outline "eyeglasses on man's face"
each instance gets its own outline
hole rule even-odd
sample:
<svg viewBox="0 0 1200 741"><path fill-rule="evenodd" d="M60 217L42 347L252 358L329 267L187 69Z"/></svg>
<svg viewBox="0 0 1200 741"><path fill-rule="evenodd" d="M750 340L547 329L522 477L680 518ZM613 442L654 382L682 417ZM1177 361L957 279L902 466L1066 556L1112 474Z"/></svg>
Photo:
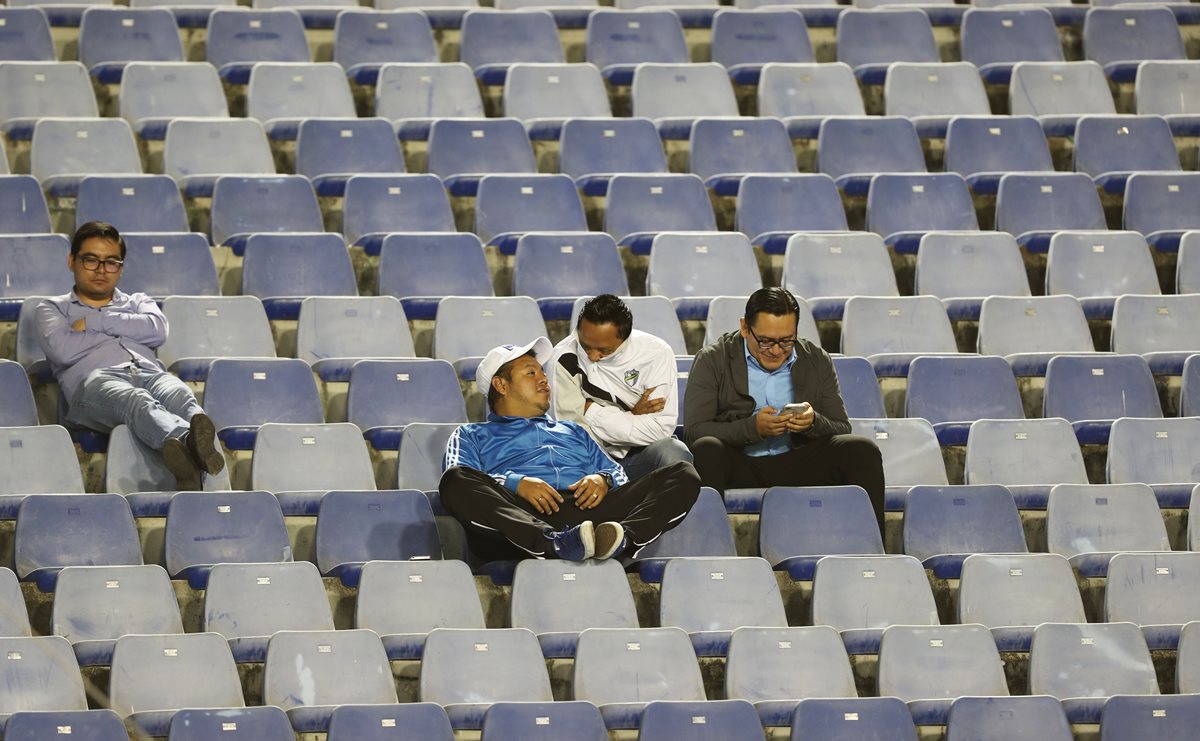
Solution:
<svg viewBox="0 0 1200 741"><path fill-rule="evenodd" d="M123 267L123 261L114 258L102 259L95 255L91 254L84 254L79 259L83 267L88 270L95 271L102 268L104 273L118 273Z"/></svg>
<svg viewBox="0 0 1200 741"><path fill-rule="evenodd" d="M767 352L773 347L778 347L782 352L790 352L796 341L796 337L775 338L765 337L759 337L752 328L747 325L746 328L757 343L758 348L762 351Z"/></svg>

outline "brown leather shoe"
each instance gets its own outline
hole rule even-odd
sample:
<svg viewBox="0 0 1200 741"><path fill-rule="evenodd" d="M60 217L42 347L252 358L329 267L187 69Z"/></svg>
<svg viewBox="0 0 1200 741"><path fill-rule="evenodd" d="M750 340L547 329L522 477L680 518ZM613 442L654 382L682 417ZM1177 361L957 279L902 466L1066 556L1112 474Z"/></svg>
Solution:
<svg viewBox="0 0 1200 741"><path fill-rule="evenodd" d="M210 417L202 412L196 414L191 418L189 434L186 436L187 446L202 470L210 475L214 475L222 471L226 462L223 454L218 448L215 427Z"/></svg>
<svg viewBox="0 0 1200 741"><path fill-rule="evenodd" d="M182 491L202 491L202 473L187 445L180 438L169 438L164 445L162 452L164 463L175 477L177 490Z"/></svg>

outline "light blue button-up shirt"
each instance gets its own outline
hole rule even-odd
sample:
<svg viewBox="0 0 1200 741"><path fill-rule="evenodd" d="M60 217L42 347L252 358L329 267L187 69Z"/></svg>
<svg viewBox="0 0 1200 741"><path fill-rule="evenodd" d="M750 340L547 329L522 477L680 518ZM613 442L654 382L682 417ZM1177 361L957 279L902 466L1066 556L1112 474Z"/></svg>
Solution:
<svg viewBox="0 0 1200 741"><path fill-rule="evenodd" d="M786 362L773 372L765 370L746 347L745 355L747 364L749 393L755 400L755 414L765 406L770 406L778 410L793 401L793 389L791 375L791 369L796 361L796 352L794 348ZM780 454L792 449L790 434L786 432L744 447L744 453L750 456L759 457Z"/></svg>

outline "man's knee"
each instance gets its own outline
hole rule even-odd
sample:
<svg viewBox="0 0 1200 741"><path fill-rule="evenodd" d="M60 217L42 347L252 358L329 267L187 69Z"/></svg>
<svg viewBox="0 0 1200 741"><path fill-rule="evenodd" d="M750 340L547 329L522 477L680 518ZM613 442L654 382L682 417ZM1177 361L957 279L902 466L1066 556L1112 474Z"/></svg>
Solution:
<svg viewBox="0 0 1200 741"><path fill-rule="evenodd" d="M660 440L647 447L643 455L653 456L657 463L657 467L662 467L680 462L693 463L693 454L683 442L673 437Z"/></svg>
<svg viewBox="0 0 1200 741"><path fill-rule="evenodd" d="M696 440L689 445L694 460L703 459L707 456L716 455L724 455L726 446L722 441L715 437L711 436L706 436Z"/></svg>
<svg viewBox="0 0 1200 741"><path fill-rule="evenodd" d="M868 465L882 467L882 454L880 448L869 438L859 435L848 434L836 436L837 446L842 451L846 461L858 465Z"/></svg>

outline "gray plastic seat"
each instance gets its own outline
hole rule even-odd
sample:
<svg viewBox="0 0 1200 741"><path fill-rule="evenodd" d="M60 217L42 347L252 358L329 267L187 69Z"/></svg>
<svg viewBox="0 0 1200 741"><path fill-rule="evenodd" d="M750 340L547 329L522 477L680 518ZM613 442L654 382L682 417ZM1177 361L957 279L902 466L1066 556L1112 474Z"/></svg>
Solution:
<svg viewBox="0 0 1200 741"><path fill-rule="evenodd" d="M524 122L532 140L558 139L565 121L574 118L607 118L612 116L607 91L598 68L590 64L536 64L518 63L510 66L504 81L503 102L505 116L516 118Z"/></svg>
<svg viewBox="0 0 1200 741"><path fill-rule="evenodd" d="M376 117L360 119L334 118L305 118L300 121L296 137L296 172L309 178L318 196L337 197L344 195L347 180L361 173L405 173L406 169L401 148L391 124L386 120ZM386 25L387 21L381 19L379 23Z"/></svg>
<svg viewBox="0 0 1200 741"><path fill-rule="evenodd" d="M38 741L58 735L70 735L74 738L89 741L127 741L129 734L121 718L109 709L92 710L54 710L18 712L9 717L4 729L6 738L10 741Z"/></svg>
<svg viewBox="0 0 1200 741"><path fill-rule="evenodd" d="M381 66L375 89L375 115L391 120L401 140L424 140L428 138L432 122L442 118L479 118L485 115L478 85L470 67L462 62L449 63L388 63Z"/></svg>
<svg viewBox="0 0 1200 741"><path fill-rule="evenodd" d="M479 180L476 198L474 231L485 244L498 246L503 254L514 254L519 239L523 234L533 232L587 232L587 223L583 207L573 181L566 175L542 174L485 174Z"/></svg>
<svg viewBox="0 0 1200 741"><path fill-rule="evenodd" d="M17 513L17 522L13 545L16 573L23 581L36 580L43 591L53 591L58 572L66 566L125 565L139 565L143 563L140 543L129 506L124 497L112 494L30 494L21 500Z"/></svg>
<svg viewBox="0 0 1200 741"><path fill-rule="evenodd" d="M1181 631L1178 647L1176 673L1176 692L1182 694L1190 694L1200 692L1200 643L1197 639L1200 635L1200 621L1193 621L1184 625Z"/></svg>
<svg viewBox="0 0 1200 741"><path fill-rule="evenodd" d="M837 60L850 65L863 84L872 85L884 84L889 64L897 62L938 62L938 54L929 17L922 11L910 8L873 9L852 9L839 15L837 25Z"/></svg>
<svg viewBox="0 0 1200 741"><path fill-rule="evenodd" d="M311 424L308 434L313 435L324 420L324 414L315 380L309 366L301 360L288 358L237 359L233 358L218 358L212 362L205 386L204 405L216 428L219 440L230 450L254 449L259 428L266 423ZM322 448L315 451L305 451L314 459L326 451ZM255 486L261 489L278 492L282 488L274 486ZM260 469L272 459L265 456L260 463Z"/></svg>
<svg viewBox="0 0 1200 741"><path fill-rule="evenodd" d="M667 162L662 142L652 121L642 118L568 119L562 126L559 147L559 171L572 177L583 195L605 195L610 177L618 173L667 173ZM631 20L630 23L646 23L641 20ZM636 14L642 17L649 12Z"/></svg>
<svg viewBox="0 0 1200 741"><path fill-rule="evenodd" d="M983 484L999 484L1007 487L1020 509L1044 509L1051 487L1060 483L1083 484L1089 483L1080 447L1070 423L1061 418L1024 420L1005 420L983 419L973 422L968 434L963 483L974 485Z"/></svg>
<svg viewBox="0 0 1200 741"><path fill-rule="evenodd" d="M1200 108L1195 97L1195 82L1199 66L1194 61L1156 60L1146 60L1137 65L1135 85L1136 112L1140 115L1160 115L1166 118L1174 133L1184 136L1194 135L1200 125Z"/></svg>
<svg viewBox="0 0 1200 741"><path fill-rule="evenodd" d="M609 737L599 710L590 703L579 701L557 701L553 702L500 702L492 704L484 714L481 732L481 741L505 741L516 738L532 741L603 741Z"/></svg>
<svg viewBox="0 0 1200 741"><path fill-rule="evenodd" d="M788 238L781 285L808 302L816 319L842 319L846 301L853 296L897 297L899 293L890 257L882 236L871 232L848 232L844 233L800 233Z"/></svg>
<svg viewBox="0 0 1200 741"><path fill-rule="evenodd" d="M646 295L666 295L671 298L680 319L697 319L705 317L711 297L719 295L749 295L762 287L762 279L748 238L741 233L665 232L654 236L646 278Z"/></svg>
<svg viewBox="0 0 1200 741"><path fill-rule="evenodd" d="M917 725L945 724L952 699L962 696L1003 696L1009 694L1002 661L991 634L985 626L968 624L936 627L892 626L884 631L879 653L879 671L878 684L880 696L895 696L907 702Z"/></svg>
<svg viewBox="0 0 1200 741"><path fill-rule="evenodd" d="M1149 650L1138 626L1130 623L1075 624L1045 623L1035 629L1030 655L1029 686L1031 694L1048 694L1061 699L1071 723L1097 723L1106 698L1115 695L1158 695L1159 687Z"/></svg>
<svg viewBox="0 0 1200 741"><path fill-rule="evenodd" d="M448 197L438 177L427 174L367 174L351 176L345 183L343 206L343 231L347 244L353 247L362 247L368 255L378 255L386 235L393 232L453 232L455 227Z"/></svg>
<svg viewBox="0 0 1200 741"><path fill-rule="evenodd" d="M828 116L865 116L866 112L857 81L850 66L842 62L816 64L772 63L763 66L759 77L757 98L759 115L782 118L790 136L795 139L816 139L821 121Z"/></svg>
<svg viewBox="0 0 1200 741"><path fill-rule="evenodd" d="M194 589L205 589L208 575L214 565L224 563L263 563L292 561L292 550L279 501L269 492L263 491L233 492L181 492L172 497L167 512L164 540L165 563L172 578L187 579Z"/></svg>
<svg viewBox="0 0 1200 741"><path fill-rule="evenodd" d="M786 570L794 581L811 580L816 563L824 555L884 555L883 544L879 528L866 492L857 486L807 487L778 487L770 487L763 495L759 535L759 553L778 570Z"/></svg>
<svg viewBox="0 0 1200 741"><path fill-rule="evenodd" d="M341 705L334 709L329 719L327 741L454 741L454 732L444 710L434 703L414 703L387 705Z"/></svg>
<svg viewBox="0 0 1200 741"><path fill-rule="evenodd" d="M1200 420L1193 417L1157 419L1140 419L1129 417L1115 420L1110 434L1107 462L1107 479L1109 483L1118 484L1138 482L1151 485L1161 507L1182 508L1188 506L1193 485L1200 480L1200 464L1196 456L1200 440Z"/></svg>
<svg viewBox="0 0 1200 741"><path fill-rule="evenodd" d="M947 741L1002 741L1023 736L1051 741L1072 741L1072 731L1060 702L1051 696L1039 696L989 697L961 697L951 703L947 721Z"/></svg>
<svg viewBox="0 0 1200 741"><path fill-rule="evenodd" d="M42 118L34 126L30 156L30 173L40 181L50 196L69 197L77 193L80 180L86 175L105 174L142 174L142 164L130 125L122 119L90 118L86 119Z"/></svg>
<svg viewBox="0 0 1200 741"><path fill-rule="evenodd" d="M278 495L296 492L306 510L315 510L315 498L324 492L335 489L358 490L372 490L376 488L369 452L359 429L350 423L315 425L269 423L260 427L255 443L250 475L253 488L274 492ZM299 506L296 502L288 502L288 507ZM309 503L310 493L315 493L313 501Z"/></svg>
<svg viewBox="0 0 1200 741"><path fill-rule="evenodd" d="M374 450L395 450L399 448L407 425L414 423L467 423L467 414L457 375L447 361L424 358L413 358L402 360L359 360L352 367L346 401L346 419L361 428L364 437Z"/></svg>
<svg viewBox="0 0 1200 741"><path fill-rule="evenodd" d="M1170 128L1165 119L1155 116L1110 116L1088 115L1080 118L1077 124L1074 141L1074 169L1092 177L1098 187L1111 194L1124 194L1128 177L1135 172L1148 171L1178 172L1182 169Z"/></svg>
<svg viewBox="0 0 1200 741"><path fill-rule="evenodd" d="M294 737L290 722L282 710L273 706L215 709L184 709L174 714L169 730L168 741L206 741L214 737L233 740L250 739L257 741L291 741Z"/></svg>
<svg viewBox="0 0 1200 741"><path fill-rule="evenodd" d="M1169 8L1098 7L1089 10L1084 21L1082 37L1085 56L1102 64L1105 72L1114 83L1134 81L1140 61L1153 59L1183 60L1187 58L1179 27L1174 13L1168 13Z"/></svg>
<svg viewBox="0 0 1200 741"><path fill-rule="evenodd" d="M459 427L459 423L412 423L406 426L399 445L397 461L397 487L429 491L436 490L442 473L442 463L447 442L452 433Z"/></svg>
<svg viewBox="0 0 1200 741"><path fill-rule="evenodd" d="M275 173L275 165L266 134L261 123L253 119L203 119L180 118L172 120L166 127L163 170L178 182L185 197L208 197L212 195L216 179L222 175L270 175Z"/></svg>
<svg viewBox="0 0 1200 741"><path fill-rule="evenodd" d="M1200 319L1200 295L1151 296L1121 295L1113 303L1112 348L1114 352L1125 354L1141 354L1156 375L1176 375L1181 373L1187 356L1200 352L1200 340L1193 331Z"/></svg>
<svg viewBox="0 0 1200 741"><path fill-rule="evenodd" d="M962 22L962 59L977 66L984 80L993 84L1006 84L1010 81L1013 64L1020 61L1064 61L1063 49L1055 28L1055 17L1044 7L1000 8L986 7L978 3L964 14Z"/></svg>
<svg viewBox="0 0 1200 741"><path fill-rule="evenodd" d="M1082 576L1104 576L1112 555L1121 551L1171 551L1170 545L1153 490L1146 484L1128 484L1090 485L1060 484L1051 489L1047 510L1047 541L1049 550L1068 558Z"/></svg>
<svg viewBox="0 0 1200 741"><path fill-rule="evenodd" d="M613 236L621 246L628 246L635 255L649 254L654 235L663 232L711 232L717 229L710 198L702 180L697 175L690 174L618 174L609 179L603 229Z"/></svg>
<svg viewBox="0 0 1200 741"><path fill-rule="evenodd" d="M885 298L854 296L847 300L844 311L841 350L844 354L866 356L871 362L878 376L906 376L912 360L921 355L958 353L957 344L946 312L940 300L932 296L920 296Z"/></svg>
<svg viewBox="0 0 1200 741"><path fill-rule="evenodd" d="M1044 622L1086 622L1084 608L1074 574L1068 561L1058 554L1028 554L975 554L967 557L962 565L957 618L961 624L976 623L989 627L1000 651L1028 651L1034 628Z"/></svg>
<svg viewBox="0 0 1200 741"><path fill-rule="evenodd" d="M260 299L253 296L212 296L208 297L170 296L164 300L162 308L171 328L168 338L158 349L158 357L167 368L185 381L202 381L206 379L211 361L220 357L272 358L276 356L274 341L264 307Z"/></svg>
<svg viewBox="0 0 1200 741"><path fill-rule="evenodd" d="M725 505L720 495L711 488L703 487L694 505L685 518L675 527L632 555L643 582L661 582L665 567L672 559L680 557L731 557L737 555Z"/></svg>
<svg viewBox="0 0 1200 741"><path fill-rule="evenodd" d="M896 253L911 254L918 250L922 236L931 231L978 231L979 225L971 195L964 178L956 172L917 174L885 173L870 175L867 198L867 229L884 236L886 242Z"/></svg>
<svg viewBox="0 0 1200 741"><path fill-rule="evenodd" d="M88 72L82 64L74 61L19 62L7 61L0 64L0 126L0 130L11 140L30 140L37 120L48 117L91 118L100 115Z"/></svg>
<svg viewBox="0 0 1200 741"><path fill-rule="evenodd" d="M1053 162L1042 128L1035 118L1028 116L993 117L989 116L957 116L950 120L946 133L944 164L946 170L960 173L975 194L996 194L1001 176L1009 172L1053 172ZM1054 46L1061 55L1061 48L1052 23L1047 17ZM986 12L1012 13L1019 16L1030 12L1022 10L983 11Z"/></svg>
<svg viewBox="0 0 1200 741"><path fill-rule="evenodd" d="M872 178L879 173L925 173L927 168L916 129L908 119L894 116L877 117L865 116L832 116L822 119L818 133L817 156L819 171L833 177L839 188L848 196L867 196ZM964 218L967 214L959 204L954 211Z"/></svg>
<svg viewBox="0 0 1200 741"><path fill-rule="evenodd" d="M481 177L486 174L536 173L536 163L529 138L522 123L512 118L484 118L466 119L440 118L430 124L427 160L427 170L441 178L449 193L454 196L474 196Z"/></svg>
<svg viewBox="0 0 1200 741"><path fill-rule="evenodd" d="M681 20L677 14L667 9L658 10L646 8L635 12L617 9L589 15L586 36L586 60L600 68L602 75L613 85L630 85L637 64L647 62L682 64L690 60Z"/></svg>
<svg viewBox="0 0 1200 741"><path fill-rule="evenodd" d="M698 118L693 121L690 131L688 165L689 171L703 178L707 187L717 196L735 195L739 192L741 180L748 175L765 173L798 174L792 143L782 122L769 118L745 119L711 118ZM784 15L794 17L793 12Z"/></svg>
<svg viewBox="0 0 1200 741"><path fill-rule="evenodd" d="M1144 237L1136 232L1062 232L1051 238L1046 270L1046 294L1068 294L1078 297L1087 315L1094 318L1111 318L1116 297L1126 294L1157 295L1160 291L1152 258Z"/></svg>
<svg viewBox="0 0 1200 741"><path fill-rule="evenodd" d="M1172 739L1186 737L1197 724L1198 700L1193 695L1173 696L1140 696L1124 695L1110 698L1101 713L1101 741L1114 741L1127 738L1136 738L1145 741L1168 741Z"/></svg>
<svg viewBox="0 0 1200 741"><path fill-rule="evenodd" d="M905 399L905 415L910 418L924 418L932 424L941 445L961 445L966 443L971 423L979 419L1020 419L1024 417L1022 401L1011 367L999 356L962 355L921 357L913 358L908 375L908 383Z"/></svg>
<svg viewBox="0 0 1200 741"><path fill-rule="evenodd" d="M381 67L385 64L395 62L437 62L438 56L430 21L423 12L412 10L378 11L363 8L339 12L334 27L334 48L333 61L341 65L350 79L363 86L376 85Z"/></svg>
<svg viewBox="0 0 1200 741"><path fill-rule="evenodd" d="M548 658L573 657L580 630L591 628L639 628L636 609L623 568L612 562L588 562L580 563L558 560L524 560L517 563L512 585L511 626L518 628L528 628L537 634L544 655Z"/></svg>
<svg viewBox="0 0 1200 741"><path fill-rule="evenodd" d="M20 364L10 360L0 360L0 427L38 426L38 415L26 371Z"/></svg>
<svg viewBox="0 0 1200 741"><path fill-rule="evenodd" d="M26 637L31 635L29 619L19 584L15 574L9 569L0 567L0 596L3 606L0 610L0 637L7 638Z"/></svg>
<svg viewBox="0 0 1200 741"><path fill-rule="evenodd" d="M250 70L246 102L248 117L259 120L270 138L288 140L296 138L301 120L309 118L355 118L356 112L345 70L337 63L271 62L257 62Z"/></svg>
<svg viewBox="0 0 1200 741"><path fill-rule="evenodd" d="M937 611L925 572L919 561L911 556L878 556L862 557L828 556L817 562L813 584L812 620L814 625L829 625L841 633L848 653L877 653L883 630L891 625L939 625Z"/></svg>
<svg viewBox="0 0 1200 741"><path fill-rule="evenodd" d="M1048 136L1068 136L1073 134L1078 117L1087 114L1111 115L1117 113L1103 68L1095 60L1069 62L1041 62L1021 61L1013 66L1009 90L1009 110L1011 115L1032 115L1038 118Z"/></svg>
<svg viewBox="0 0 1200 741"><path fill-rule="evenodd" d="M995 229L1013 234L1020 245L1033 252L1046 252L1052 236L1062 230L1102 230L1107 228L1103 207L1094 184L1090 177L1082 173L1050 172L1009 172L1001 176L998 184L995 217Z"/></svg>
<svg viewBox="0 0 1200 741"><path fill-rule="evenodd" d="M1110 560L1105 592L1104 617L1107 622L1132 622L1141 626L1149 648L1154 651L1176 649L1183 624L1200 618L1200 592L1197 588L1197 581L1200 577L1200 553L1118 553Z"/></svg>
<svg viewBox="0 0 1200 741"><path fill-rule="evenodd" d="M852 433L865 436L873 440L882 453L887 486L885 490L885 511L903 511L908 489L920 485L945 486L949 483L937 436L932 425L926 419L880 418L876 419L851 419Z"/></svg>
<svg viewBox="0 0 1200 741"><path fill-rule="evenodd" d="M297 357L309 363L325 382L349 382L351 367L357 360L365 358L399 358L416 356L404 309L396 298L389 296L355 297L324 297L310 296L302 301L297 325L296 350Z"/></svg>
<svg viewBox="0 0 1200 741"><path fill-rule="evenodd" d="M426 634L437 628L485 629L484 616L471 571L464 562L455 560L430 561L370 561L363 565L359 585L354 627L371 630L380 636L391 660L418 659L422 656Z"/></svg>
<svg viewBox="0 0 1200 741"><path fill-rule="evenodd" d="M951 320L978 320L984 298L991 296L1030 296L1030 289L1021 252L1014 236L1003 232L962 233L958 232L928 232L921 238L917 258L914 293L933 295L941 299Z"/></svg>
<svg viewBox="0 0 1200 741"><path fill-rule="evenodd" d="M84 687L70 643L60 636L0 638L0 721L11 714L23 711L42 711L87 710L87 703Z"/></svg>
<svg viewBox="0 0 1200 741"><path fill-rule="evenodd" d="M211 249L207 237L196 232L176 233L168 231L153 233L137 233L123 232L127 248L127 260L121 276L121 287L126 293L143 292L159 300L170 295L197 296L216 296L220 294L220 287ZM184 216L182 203L178 201L178 190L173 180L167 179L172 200L179 208L179 216ZM87 190L93 178L87 177L81 184L81 193ZM77 218L81 215L77 208Z"/></svg>
<svg viewBox="0 0 1200 741"><path fill-rule="evenodd" d="M409 320L432 320L436 318L440 299L450 296L493 297L494 293L491 275L482 243L475 234L448 231L431 233L392 233L382 237L379 244L378 294L394 296L399 299ZM448 202L438 178L429 175L433 182L427 185L438 192L437 202L427 205L427 209L439 213L444 207L449 229L453 226ZM377 234L359 239L369 255ZM392 213L403 218L407 209L395 208ZM393 208L381 203L379 208Z"/></svg>
<svg viewBox="0 0 1200 741"><path fill-rule="evenodd" d="M978 342L978 350L980 354L1004 356L1017 376L1044 376L1051 357L1067 353L1094 353L1095 349L1084 311L1078 300L1072 296L1055 296L1017 297L989 296L981 303Z"/></svg>
<svg viewBox="0 0 1200 741"><path fill-rule="evenodd" d="M329 491L321 497L315 536L316 562L323 575L337 577L348 586L357 585L364 564L374 560L401 561L439 559L442 553L433 512L427 496L420 491L408 490L388 491Z"/></svg>
<svg viewBox="0 0 1200 741"><path fill-rule="evenodd" d="M546 334L544 322L536 303L532 298L520 296L497 298L450 296L439 301L433 343L433 357L451 361L462 380L473 380L478 363L501 337L503 341L520 344L528 342Z"/></svg>
<svg viewBox="0 0 1200 741"><path fill-rule="evenodd" d="M1147 364L1139 355L1058 355L1047 364L1045 390L1043 396L1043 417L1063 417L1071 422L1081 444L1107 444L1114 420L1125 417L1161 418L1162 411L1153 376Z"/></svg>
<svg viewBox="0 0 1200 741"><path fill-rule="evenodd" d="M951 118L958 116L986 116L992 113L980 73L975 64L968 61L923 63L898 62L888 67L884 85L885 115L898 115L910 118L916 127L919 135L925 138L944 138Z"/></svg>
<svg viewBox="0 0 1200 741"><path fill-rule="evenodd" d="M174 118L228 118L228 106L217 70L206 62L138 62L126 63L122 76L119 96L120 114L132 127L135 134L143 140L161 140L165 138L167 126Z"/></svg>
<svg viewBox="0 0 1200 741"><path fill-rule="evenodd" d="M483 85L499 85L505 82L508 68L514 63L563 63L565 59L554 18L548 10L531 8L519 13L496 13L488 9L470 10L463 16L461 60L472 68Z"/></svg>
<svg viewBox="0 0 1200 741"><path fill-rule="evenodd" d="M1028 549L1019 513L1009 492L1001 485L936 486L914 486L909 492L904 516L903 541L904 552L921 560L926 568L930 568L936 577L951 579L959 576L964 558L973 553L1026 553Z"/></svg>
<svg viewBox="0 0 1200 741"><path fill-rule="evenodd" d="M514 294L531 296L537 300L544 317L548 320L568 318L578 296L608 293L623 296L630 293L624 268L615 242L611 236L604 233L524 233L517 241L512 283Z"/></svg>
<svg viewBox="0 0 1200 741"><path fill-rule="evenodd" d="M724 557L720 558L680 558L670 560L664 569L660 593L659 624L665 626L675 626L687 630L697 656L719 656L727 653L731 631L741 626L787 627L783 603L771 564L762 558L748 557Z"/></svg>
<svg viewBox="0 0 1200 741"><path fill-rule="evenodd" d="M797 233L816 231L844 231L849 228L840 195L832 178L823 174L753 174L741 176L736 201L735 228L748 236L756 246L761 246L766 254L777 254L785 249L789 239Z"/></svg>
<svg viewBox="0 0 1200 741"><path fill-rule="evenodd" d="M797 704L797 711L792 722L791 741L802 741L815 735L827 741L915 741L918 737L911 714L903 701L893 697L876 698L836 699L816 698L806 699Z"/></svg>
<svg viewBox="0 0 1200 741"><path fill-rule="evenodd" d="M693 122L696 118L738 116L739 112L732 85L724 67L714 62L707 63L671 64L641 63L635 68L632 84L632 116L653 119L661 136L666 139L687 139Z"/></svg>

